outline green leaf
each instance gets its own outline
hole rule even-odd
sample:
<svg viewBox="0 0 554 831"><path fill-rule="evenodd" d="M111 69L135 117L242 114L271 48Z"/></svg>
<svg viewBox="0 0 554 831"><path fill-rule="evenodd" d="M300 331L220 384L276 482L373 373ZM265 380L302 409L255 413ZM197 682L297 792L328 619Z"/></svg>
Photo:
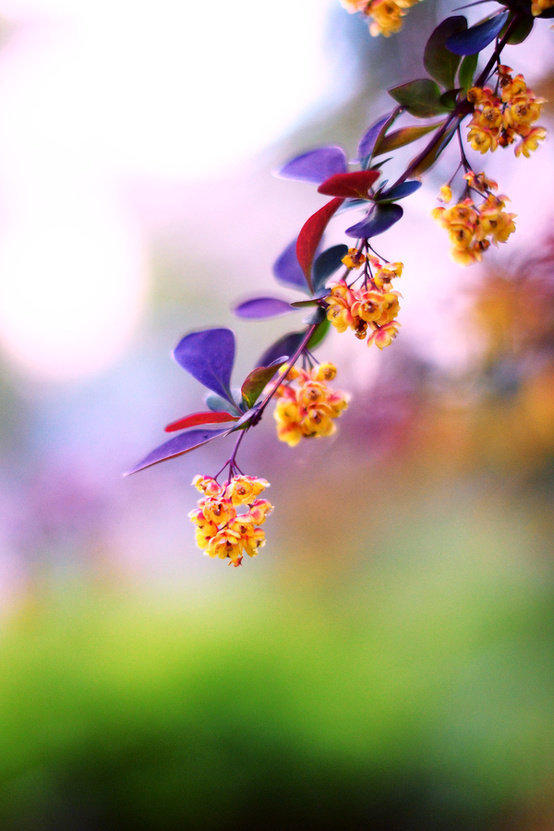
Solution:
<svg viewBox="0 0 554 831"><path fill-rule="evenodd" d="M528 16L519 16L517 21L511 31L507 41L508 44L515 45L522 43L528 36L532 30L534 23L534 17L530 15ZM501 38L513 19L513 14L508 20L500 35Z"/></svg>
<svg viewBox="0 0 554 831"><path fill-rule="evenodd" d="M467 29L467 19L463 16L453 16L447 18L436 27L426 44L423 59L424 65L430 76L437 81L447 90L453 88L456 71L460 62L460 56L454 54L447 49L445 45L446 40L454 33Z"/></svg>
<svg viewBox="0 0 554 831"><path fill-rule="evenodd" d="M441 91L437 83L428 78L412 81L389 90L389 94L411 114L417 117L429 117L445 112L446 108L440 102Z"/></svg>
<svg viewBox="0 0 554 831"><path fill-rule="evenodd" d="M263 390L276 373L278 369L284 362L275 363L268 367L257 367L248 374L242 385L241 390L243 402L249 407L253 407Z"/></svg>
<svg viewBox="0 0 554 831"><path fill-rule="evenodd" d="M384 153L389 152L417 140L442 125L444 121L435 122L435 123L419 126L411 126L402 128L382 137L378 142L373 155L380 155Z"/></svg>
<svg viewBox="0 0 554 831"><path fill-rule="evenodd" d="M453 124L445 134L432 143L426 154L422 157L415 167L409 166L410 175L415 177L420 175L431 167L436 161L444 149L454 136L456 129L456 124Z"/></svg>
<svg viewBox="0 0 554 831"><path fill-rule="evenodd" d="M477 67L478 59L479 55L477 53L464 57L461 63L458 76L458 83L462 90L467 93L468 90L472 87L474 75Z"/></svg>
<svg viewBox="0 0 554 831"><path fill-rule="evenodd" d="M321 344L327 335L330 329L330 322L326 317L318 324L311 337L308 342L307 347L309 350L313 350Z"/></svg>
<svg viewBox="0 0 554 831"><path fill-rule="evenodd" d="M440 100L441 104L450 111L453 111L455 108L459 91L458 89L451 89L441 95Z"/></svg>

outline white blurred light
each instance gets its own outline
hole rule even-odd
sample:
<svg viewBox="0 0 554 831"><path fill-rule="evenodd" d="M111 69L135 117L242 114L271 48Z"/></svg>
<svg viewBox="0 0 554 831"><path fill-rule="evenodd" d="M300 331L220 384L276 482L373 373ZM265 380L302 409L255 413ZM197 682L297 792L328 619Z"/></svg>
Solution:
<svg viewBox="0 0 554 831"><path fill-rule="evenodd" d="M282 0L276 5L247 0L186 3L167 0L138 3L134 0L86 3L69 0L6 0L2 12L14 25L13 35L0 52L0 270L0 339L9 353L24 366L45 377L70 378L103 368L125 347L142 310L145 292L144 252L131 207L122 198L125 183L143 178L191 178L225 171L278 137L323 93L326 81L321 48L328 3L317 0Z"/></svg>

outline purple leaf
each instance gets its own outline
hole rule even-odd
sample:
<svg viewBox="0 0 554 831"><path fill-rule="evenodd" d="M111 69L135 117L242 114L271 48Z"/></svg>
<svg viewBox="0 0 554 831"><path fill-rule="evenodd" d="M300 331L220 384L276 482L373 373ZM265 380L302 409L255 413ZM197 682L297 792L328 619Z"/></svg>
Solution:
<svg viewBox="0 0 554 831"><path fill-rule="evenodd" d="M383 130L391 119L395 111L393 111L377 121L369 127L363 135L359 143L357 151L358 158L361 162L365 158L371 156L378 139Z"/></svg>
<svg viewBox="0 0 554 831"><path fill-rule="evenodd" d="M446 48L450 51L457 55L468 55L480 52L484 48L495 39L503 27L508 17L508 12L506 11L490 18L477 25L473 26L466 30L451 35L446 41Z"/></svg>
<svg viewBox="0 0 554 831"><path fill-rule="evenodd" d="M381 204L387 201L393 202L406 197L418 190L422 185L421 181L413 180L405 181L400 184L380 193L376 197L376 202Z"/></svg>
<svg viewBox="0 0 554 831"><path fill-rule="evenodd" d="M315 260L313 268L313 273L314 291L317 293L323 289L327 280L342 264L342 259L348 252L347 246L343 244L338 244L321 253Z"/></svg>
<svg viewBox="0 0 554 831"><path fill-rule="evenodd" d="M193 430L183 433L171 439L153 450L143 459L124 475L130 475L153 465L186 453L220 436L229 434L232 429L226 428L225 429L205 430Z"/></svg>
<svg viewBox="0 0 554 831"><path fill-rule="evenodd" d="M403 210L401 206L394 204L385 204L383 205L376 205L375 210L371 212L360 222L344 231L349 236L361 239L366 239L382 233L398 221L403 216Z"/></svg>
<svg viewBox="0 0 554 831"><path fill-rule="evenodd" d="M300 344L306 332L295 332L286 334L268 348L258 362L260 366L268 366L280 359L284 362L294 353Z"/></svg>
<svg viewBox="0 0 554 831"><path fill-rule="evenodd" d="M197 380L209 389L234 403L230 389L230 380L235 354L235 341L233 331L223 328L214 328L191 333L182 338L173 353L175 360Z"/></svg>
<svg viewBox="0 0 554 831"><path fill-rule="evenodd" d="M291 306L287 301L272 297L257 297L249 300L245 301L234 307L233 311L240 317L245 318L265 318L277 316L288 313L292 311Z"/></svg>
<svg viewBox="0 0 554 831"><path fill-rule="evenodd" d="M321 183L334 174L346 172L347 168L346 156L342 148L335 146L327 146L306 152L294 158L283 166L278 172L279 176L298 180Z"/></svg>
<svg viewBox="0 0 554 831"><path fill-rule="evenodd" d="M305 291L309 291L309 287L296 255L296 237L284 250L274 264L273 271L275 278L282 283Z"/></svg>

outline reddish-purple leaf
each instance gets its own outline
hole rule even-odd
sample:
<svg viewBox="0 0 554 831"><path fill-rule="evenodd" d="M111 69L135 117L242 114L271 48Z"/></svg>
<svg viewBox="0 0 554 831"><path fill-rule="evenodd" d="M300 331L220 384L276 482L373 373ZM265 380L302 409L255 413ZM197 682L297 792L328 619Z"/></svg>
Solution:
<svg viewBox="0 0 554 831"><path fill-rule="evenodd" d="M336 173L346 172L347 168L346 156L342 148L335 146L327 146L306 152L294 158L283 166L278 172L279 176L305 181L320 183Z"/></svg>
<svg viewBox="0 0 554 831"><path fill-rule="evenodd" d="M184 454L202 445L207 443L220 436L227 435L232 431L232 427L227 429L203 430L194 430L180 434L154 449L143 459L124 475L130 475L151 466L164 461Z"/></svg>
<svg viewBox="0 0 554 831"><path fill-rule="evenodd" d="M238 304L233 310L237 316L244 318L251 318L255 319L273 317L292 312L290 303L281 299L272 297L256 297Z"/></svg>
<svg viewBox="0 0 554 831"><path fill-rule="evenodd" d="M230 389L230 380L235 354L235 341L233 331L223 328L214 328L191 333L182 338L173 353L175 360L197 380L209 389L234 403Z"/></svg>
<svg viewBox="0 0 554 831"><path fill-rule="evenodd" d="M296 247L296 253L298 261L303 271L311 291L313 291L313 285L311 277L311 266L319 243L326 227L335 212L344 201L344 198L334 198L309 218L303 226L298 236Z"/></svg>
<svg viewBox="0 0 554 831"><path fill-rule="evenodd" d="M195 426L206 424L213 424L231 421L236 421L238 417L226 412L218 412L208 411L191 414L169 424L165 428L165 432L173 432Z"/></svg>
<svg viewBox="0 0 554 831"><path fill-rule="evenodd" d="M347 198L368 199L368 193L370 188L379 176L379 171L371 170L365 170L353 172L335 174L321 184L317 192L327 195L338 197Z"/></svg>

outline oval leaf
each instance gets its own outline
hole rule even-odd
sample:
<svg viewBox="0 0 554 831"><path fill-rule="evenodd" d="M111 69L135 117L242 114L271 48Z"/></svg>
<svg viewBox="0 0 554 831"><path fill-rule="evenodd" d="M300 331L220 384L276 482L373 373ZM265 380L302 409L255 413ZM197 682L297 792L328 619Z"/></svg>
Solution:
<svg viewBox="0 0 554 831"><path fill-rule="evenodd" d="M213 412L239 413L241 412L235 403L223 398L215 393L209 393L205 399L206 406Z"/></svg>
<svg viewBox="0 0 554 831"><path fill-rule="evenodd" d="M209 389L234 403L230 389L230 380L235 354L235 339L232 331L224 328L214 328L191 333L182 338L173 353L175 360L197 380Z"/></svg>
<svg viewBox="0 0 554 831"><path fill-rule="evenodd" d="M173 438L156 448L124 475L130 475L146 468L167 460L184 454L202 445L207 443L220 436L228 435L232 429L226 428L227 429L203 430L194 430L183 433Z"/></svg>
<svg viewBox="0 0 554 831"><path fill-rule="evenodd" d="M257 297L243 302L233 308L234 313L238 316L243 318L258 319L277 316L291 312L291 305L286 301L272 297Z"/></svg>
<svg viewBox="0 0 554 831"><path fill-rule="evenodd" d="M471 27L465 31L454 34L449 37L446 42L447 49L458 55L468 55L480 52L484 48L495 39L503 27L508 17L508 12L503 12L476 25Z"/></svg>
<svg viewBox="0 0 554 831"><path fill-rule="evenodd" d="M530 15L528 16L519 16L516 22L511 28L507 43L511 45L516 45L524 42L532 30L534 23L534 17ZM507 22L506 26L511 24L513 18L511 15L510 18ZM503 36L504 32L501 33Z"/></svg>
<svg viewBox="0 0 554 831"><path fill-rule="evenodd" d="M401 218L403 214L403 210L401 206L394 204L389 204L379 205L363 220L357 224L346 229L345 233L349 236L362 239L367 239L382 233L387 230Z"/></svg>
<svg viewBox="0 0 554 831"><path fill-rule="evenodd" d="M266 386L276 373L279 367L285 361L274 363L270 366L261 366L256 368L250 372L243 383L241 390L243 401L248 407L252 407L256 402Z"/></svg>
<svg viewBox="0 0 554 831"><path fill-rule="evenodd" d="M329 333L331 325L329 320L325 317L316 327L307 345L308 350L313 350L318 347Z"/></svg>
<svg viewBox="0 0 554 831"><path fill-rule="evenodd" d="M311 277L311 268L314 256L324 231L327 225L335 212L344 200L341 198L334 198L318 211L309 218L303 226L298 236L296 247L296 253L298 261L303 271L311 291L313 292L313 285Z"/></svg>
<svg viewBox="0 0 554 831"><path fill-rule="evenodd" d="M449 37L456 33L467 30L467 19L463 16L453 16L445 19L436 27L426 44L423 61L424 65L430 76L436 80L447 90L451 89L454 85L455 76L460 60L460 56L456 55L446 48L446 42Z"/></svg>
<svg viewBox="0 0 554 831"><path fill-rule="evenodd" d="M318 188L318 192L327 195L346 198L364 199L367 200L369 196L369 190L379 176L379 171L369 170L360 171L338 174L334 175L321 184Z"/></svg>
<svg viewBox="0 0 554 831"><path fill-rule="evenodd" d="M268 366L282 358L284 363L296 351L306 332L293 332L285 335L278 340L267 349L258 362L260 366Z"/></svg>
<svg viewBox="0 0 554 831"><path fill-rule="evenodd" d="M298 261L296 253L296 244L297 242L296 237L284 250L274 264L273 269L273 274L278 281L284 284L306 291L309 289L303 272Z"/></svg>
<svg viewBox="0 0 554 831"><path fill-rule="evenodd" d="M407 197L419 189L422 185L421 181L417 181L407 181L403 182L398 185L391 188L376 197L376 201L379 205L385 202L392 202Z"/></svg>
<svg viewBox="0 0 554 831"><path fill-rule="evenodd" d="M409 113L417 117L428 117L442 113L445 109L440 102L441 91L438 85L429 78L413 80L412 81L389 90L389 94L397 101L404 106Z"/></svg>
<svg viewBox="0 0 554 831"><path fill-rule="evenodd" d="M322 289L326 281L342 264L342 259L348 252L348 247L343 244L338 244L321 253L315 260L313 270L313 274L314 292L317 293Z"/></svg>
<svg viewBox="0 0 554 831"><path fill-rule="evenodd" d="M209 411L196 413L189 415L169 424L165 428L165 432L172 432L189 428L189 427L198 426L204 424L210 424L223 423L229 421L236 421L238 417L226 412L217 412Z"/></svg>
<svg viewBox="0 0 554 831"><path fill-rule="evenodd" d="M444 121L435 122L435 123L419 126L411 126L399 129L381 138L376 145L374 155L377 156L406 145L422 137L442 125Z"/></svg>
<svg viewBox="0 0 554 831"><path fill-rule="evenodd" d="M346 172L347 168L347 162L344 150L337 146L326 146L301 154L285 164L278 172L278 176L304 181L319 183L324 181L334 174Z"/></svg>
<svg viewBox="0 0 554 831"><path fill-rule="evenodd" d="M459 85L466 94L473 84L473 80L479 57L478 53L464 57L460 65L458 80Z"/></svg>
<svg viewBox="0 0 554 831"><path fill-rule="evenodd" d="M409 164L410 175L418 176L429 169L437 161L438 157L454 136L456 128L455 122L443 136L437 138L421 157L417 157Z"/></svg>
<svg viewBox="0 0 554 831"><path fill-rule="evenodd" d="M399 114L398 110L395 110L380 119L370 126L363 135L359 143L357 151L358 159L363 167L374 154L374 149L386 130L393 122Z"/></svg>

